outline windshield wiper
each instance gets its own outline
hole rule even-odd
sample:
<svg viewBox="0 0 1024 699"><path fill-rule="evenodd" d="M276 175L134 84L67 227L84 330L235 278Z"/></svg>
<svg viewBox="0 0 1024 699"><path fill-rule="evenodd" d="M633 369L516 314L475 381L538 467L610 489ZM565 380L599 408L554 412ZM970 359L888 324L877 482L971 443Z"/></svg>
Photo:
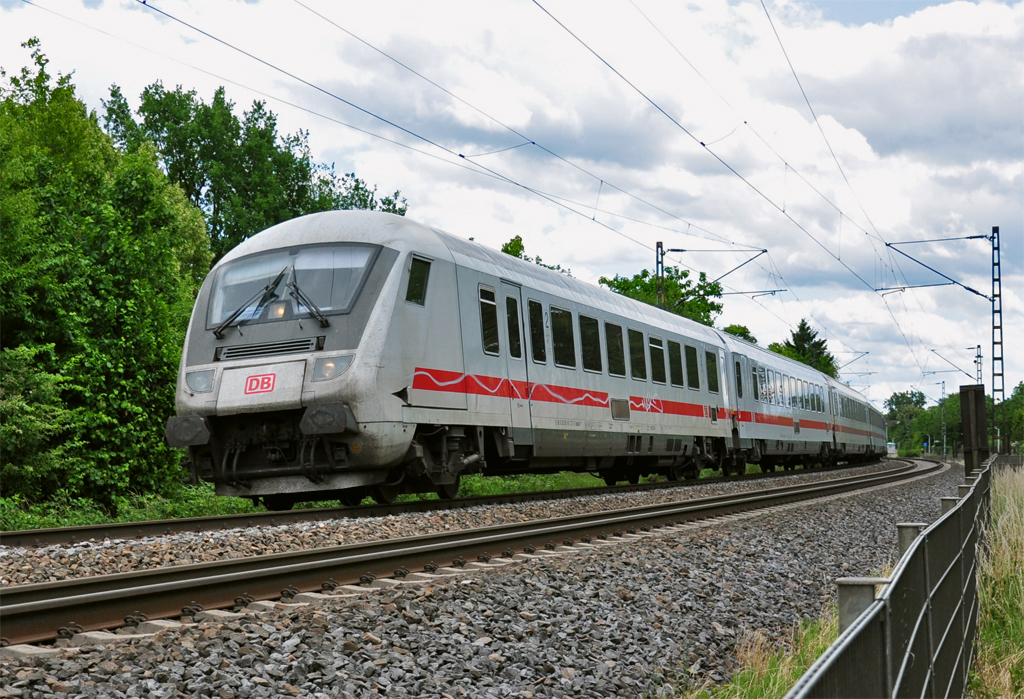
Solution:
<svg viewBox="0 0 1024 699"><path fill-rule="evenodd" d="M277 287L290 267L290 265L282 269L275 279L247 300L219 325L213 331L214 335L219 339L223 339L224 331L241 315L258 296L260 299L253 315L257 317L260 311L266 303L274 294Z"/></svg>
<svg viewBox="0 0 1024 699"><path fill-rule="evenodd" d="M305 293L301 291L294 279L286 285L290 295L303 305L310 314L319 321L320 327L324 328L329 327L330 324L328 319L319 308Z"/></svg>

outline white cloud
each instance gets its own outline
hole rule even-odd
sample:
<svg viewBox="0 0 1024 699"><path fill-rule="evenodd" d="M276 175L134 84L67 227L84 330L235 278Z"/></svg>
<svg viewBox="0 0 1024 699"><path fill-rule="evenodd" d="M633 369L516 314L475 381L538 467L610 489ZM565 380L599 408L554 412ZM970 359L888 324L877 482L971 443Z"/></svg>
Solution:
<svg viewBox="0 0 1024 699"><path fill-rule="evenodd" d="M727 296L722 322L748 325L763 343L783 338L801 317L823 324L836 351L871 351L851 367L870 372L868 395L877 400L931 378L937 348L972 373L973 354L963 349L980 343L989 355L989 305L955 286L910 290L881 297L869 289L906 283L888 269L896 260L912 284L942 280L884 247L874 233L890 241L988 233L992 225L1002 226L1007 348L1024 342L1024 306L1019 293L1024 276L1024 4L951 2L872 24L838 23L805 2L769 3L773 20L854 192L847 187L815 125L759 3L637 3L704 76L698 76L630 4L543 3L548 9L772 201L761 197L626 85L535 6L519 3L335 3L305 0L310 6L439 83L496 119L597 175L597 180L531 146L474 159L532 188L580 203L580 216L517 187L411 152L271 100L283 133L309 128L315 156L409 198L411 217L495 247L521 234L530 253L561 264L585 280L652 267L653 251L624 238L690 249L722 245L682 234L722 238L771 252L724 280L733 289L790 289L774 297ZM10 74L28 62L19 42L39 35L53 72L74 72L79 94L97 111L110 84L118 83L131 101L153 80L194 89L206 99L227 80L228 96L243 110L264 91L466 166L463 162L128 0L110 0L82 5L36 0L39 5L109 33L104 35L22 2L1 5L0 62ZM522 140L495 122L424 82L293 3L162 0L153 4L457 153L476 154L516 145ZM990 268L986 241L900 248L987 294ZM718 276L743 260L742 255L689 253L678 259ZM1008 387L1024 378L1024 361L1007 351ZM867 287L812 241L813 237L858 273ZM610 182L661 208L661 212L611 188ZM784 207L810 234L803 233L772 205ZM645 226L594 208L664 227Z"/></svg>

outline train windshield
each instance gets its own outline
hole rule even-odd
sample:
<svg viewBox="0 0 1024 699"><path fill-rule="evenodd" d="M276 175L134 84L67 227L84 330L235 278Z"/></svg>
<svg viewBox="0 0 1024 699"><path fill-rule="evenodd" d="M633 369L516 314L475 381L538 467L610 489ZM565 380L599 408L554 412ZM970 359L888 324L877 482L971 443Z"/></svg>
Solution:
<svg viewBox="0 0 1024 699"><path fill-rule="evenodd" d="M309 317L311 312L291 290L296 286L325 315L347 313L355 301L379 250L379 246L359 244L334 244L282 249L250 256L226 264L218 270L212 289L207 321L207 327L215 327L240 310L233 323L250 322L267 322Z"/></svg>

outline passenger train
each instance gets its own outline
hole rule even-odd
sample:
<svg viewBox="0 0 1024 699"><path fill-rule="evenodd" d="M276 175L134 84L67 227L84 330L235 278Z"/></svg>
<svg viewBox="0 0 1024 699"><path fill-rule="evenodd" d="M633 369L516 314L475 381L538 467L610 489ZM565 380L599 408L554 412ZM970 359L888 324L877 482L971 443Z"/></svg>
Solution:
<svg viewBox="0 0 1024 699"><path fill-rule="evenodd" d="M661 473L671 479L694 478L706 467L732 474L755 462L762 470L872 460L887 452L883 417L859 393L811 368L717 330L399 216L366 211L336 211L309 215L273 226L240 244L216 264L200 290L186 337L176 392L177 415L166 424L169 445L187 448L192 478L215 483L217 494L262 500L270 509L290 508L295 501L337 499L354 504L368 494L381 502L393 501L401 492L435 492L453 498L462 475L587 470L611 483Z"/></svg>

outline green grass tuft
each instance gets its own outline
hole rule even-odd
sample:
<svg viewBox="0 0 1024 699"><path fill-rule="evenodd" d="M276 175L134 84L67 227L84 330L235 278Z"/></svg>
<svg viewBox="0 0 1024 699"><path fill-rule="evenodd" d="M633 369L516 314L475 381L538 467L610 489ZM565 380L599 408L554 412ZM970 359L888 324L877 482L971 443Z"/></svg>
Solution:
<svg viewBox="0 0 1024 699"><path fill-rule="evenodd" d="M1001 468L993 471L991 489L991 522L988 533L988 548L982 550L979 571L979 611L977 653L969 696L983 698L1024 697L1024 584L1024 474L1024 470Z"/></svg>
<svg viewBox="0 0 1024 699"><path fill-rule="evenodd" d="M792 650L781 649L760 630L743 638L737 649L737 656L740 666L733 676L730 684L718 687L708 684L692 690L685 691L680 695L680 699L773 699L783 697L796 682L838 636L838 622L834 605L825 608L820 618L802 621L793 631L792 636L787 640Z"/></svg>

